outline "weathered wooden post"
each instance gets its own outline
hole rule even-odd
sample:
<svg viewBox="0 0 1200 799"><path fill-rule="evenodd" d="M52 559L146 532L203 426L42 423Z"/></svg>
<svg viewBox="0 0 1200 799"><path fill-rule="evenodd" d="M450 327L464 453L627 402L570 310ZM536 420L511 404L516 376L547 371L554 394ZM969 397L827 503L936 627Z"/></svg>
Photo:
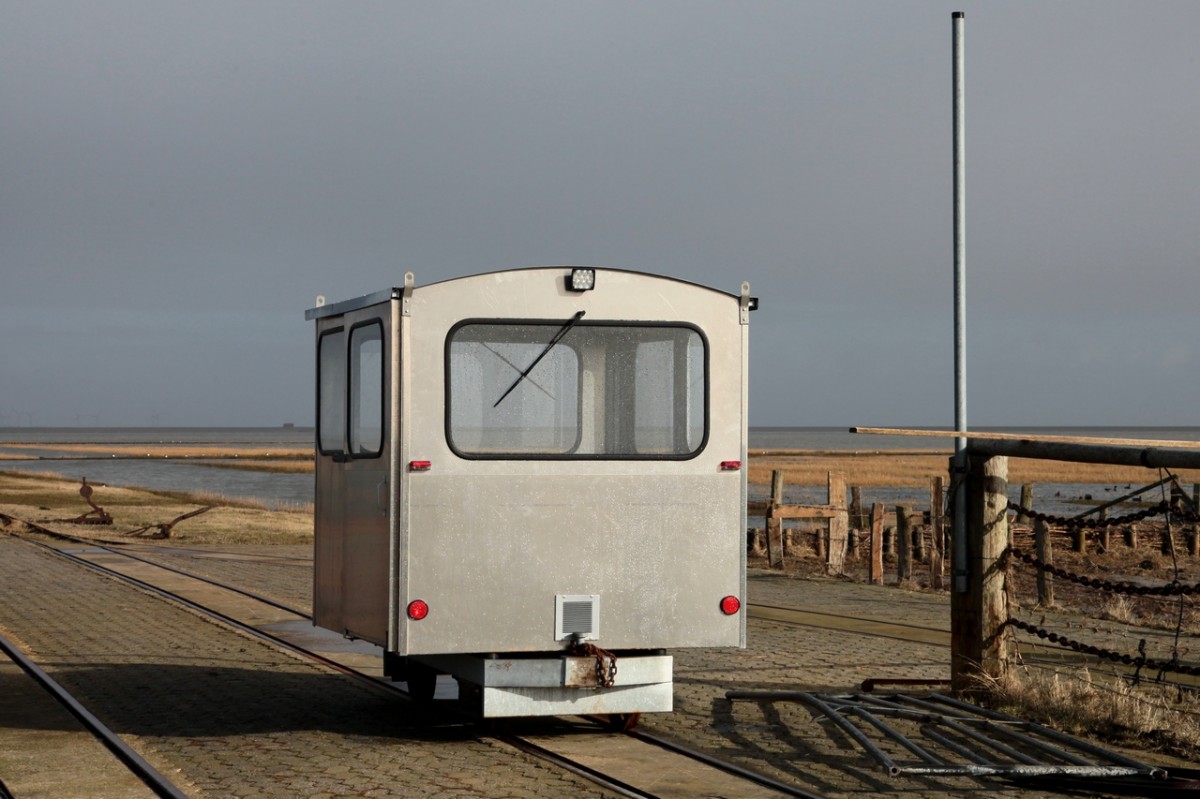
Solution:
<svg viewBox="0 0 1200 799"><path fill-rule="evenodd" d="M896 521L895 548L897 560L897 580L902 583L910 579L911 573L912 538L909 514L909 508L905 506L899 506L895 507Z"/></svg>
<svg viewBox="0 0 1200 799"><path fill-rule="evenodd" d="M766 521L767 555L769 568L783 568L783 547L782 520L778 514L778 510L783 498L783 470L773 470L772 475L771 492L766 514Z"/></svg>
<svg viewBox="0 0 1200 799"><path fill-rule="evenodd" d="M1191 532L1187 536L1187 550L1189 555L1194 557L1200 554L1200 522L1192 525ZM1193 507L1200 508L1200 483L1193 484Z"/></svg>
<svg viewBox="0 0 1200 799"><path fill-rule="evenodd" d="M1132 524L1129 524L1124 530L1124 542L1127 547L1135 549L1138 547L1138 536L1136 527Z"/></svg>
<svg viewBox="0 0 1200 799"><path fill-rule="evenodd" d="M1053 550L1048 525L1040 519L1035 521L1034 526L1036 557L1047 566L1053 566ZM1039 568L1037 574L1038 605L1047 608L1054 607L1053 575L1043 569Z"/></svg>
<svg viewBox="0 0 1200 799"><path fill-rule="evenodd" d="M847 557L856 560L859 556L858 547L860 540L860 531L866 529L869 524L869 517L864 513L862 505L861 487L857 486L849 487L851 499L848 511Z"/></svg>
<svg viewBox="0 0 1200 799"><path fill-rule="evenodd" d="M966 480L966 529L963 537L967 567L966 590L951 593L952 630L951 679L955 691L968 692L978 687L977 677L1001 678L1006 674L1012 645L1011 634L1007 632L1008 609L1004 587L1007 550L1009 544L1007 508L1007 457L969 456Z"/></svg>
<svg viewBox="0 0 1200 799"><path fill-rule="evenodd" d="M870 555L868 571L868 579L871 584L883 585L883 534L884 506L880 503L873 503L871 513L870 538Z"/></svg>
<svg viewBox="0 0 1200 799"><path fill-rule="evenodd" d="M1200 521L1193 524L1189 532L1185 533L1187 551L1190 556L1195 557L1200 554ZM1192 500L1194 508L1200 508L1200 483L1193 484L1193 489Z"/></svg>
<svg viewBox="0 0 1200 799"><path fill-rule="evenodd" d="M1020 501L1020 510L1017 515L1015 521L1016 524L1028 524L1030 520L1028 513L1033 507L1033 493L1034 487L1032 483L1024 483L1021 488Z"/></svg>
<svg viewBox="0 0 1200 799"><path fill-rule="evenodd" d="M943 478L939 476L933 478L931 482L930 505L930 565L931 587L935 590L940 590L944 588L944 572L943 561L945 529L943 507Z"/></svg>
<svg viewBox="0 0 1200 799"><path fill-rule="evenodd" d="M1086 553L1087 549L1087 530L1083 527L1078 527L1071 531L1073 546L1073 550L1078 553Z"/></svg>
<svg viewBox="0 0 1200 799"><path fill-rule="evenodd" d="M846 503L846 489L844 475L839 473L827 473L827 503L834 512L828 522L828 546L826 558L826 571L831 574L843 574L848 542L849 519Z"/></svg>

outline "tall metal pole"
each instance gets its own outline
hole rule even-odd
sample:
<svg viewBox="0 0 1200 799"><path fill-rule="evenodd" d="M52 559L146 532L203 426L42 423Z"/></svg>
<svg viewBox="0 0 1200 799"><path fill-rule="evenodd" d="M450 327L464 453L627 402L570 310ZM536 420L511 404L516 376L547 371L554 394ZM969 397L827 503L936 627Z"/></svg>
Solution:
<svg viewBox="0 0 1200 799"><path fill-rule="evenodd" d="M965 155L963 31L965 13L960 11L952 13L953 109L953 190L954 288L955 432L963 434L967 433L966 396L965 218ZM966 525L965 479L967 468L965 434L955 438L954 470L953 569L952 591L965 592L967 588Z"/></svg>

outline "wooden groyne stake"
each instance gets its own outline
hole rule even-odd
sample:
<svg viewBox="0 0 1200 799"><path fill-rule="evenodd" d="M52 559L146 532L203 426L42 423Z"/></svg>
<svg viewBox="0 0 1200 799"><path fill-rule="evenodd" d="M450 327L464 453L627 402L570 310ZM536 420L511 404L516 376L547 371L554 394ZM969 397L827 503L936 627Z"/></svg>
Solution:
<svg viewBox="0 0 1200 799"><path fill-rule="evenodd" d="M782 518L777 514L783 498L783 483L784 475L782 470L773 470L772 475L771 492L766 517L767 556L769 568L783 568L783 549Z"/></svg>
<svg viewBox="0 0 1200 799"><path fill-rule="evenodd" d="M945 587L944 582L945 521L943 510L944 484L943 477L932 478L930 496L930 577L931 587L935 590L941 590Z"/></svg>
<svg viewBox="0 0 1200 799"><path fill-rule="evenodd" d="M883 585L883 536L884 506L880 503L873 503L871 511L870 542L870 557L868 571L868 579L871 584Z"/></svg>
<svg viewBox="0 0 1200 799"><path fill-rule="evenodd" d="M1039 519L1035 521L1034 528L1036 555L1038 559L1048 566L1053 566L1053 549L1049 529L1045 521ZM1037 578L1038 605L1045 608L1050 608L1054 606L1053 575L1044 569L1037 569Z"/></svg>
<svg viewBox="0 0 1200 799"><path fill-rule="evenodd" d="M895 549L898 581L903 583L911 578L912 534L910 524L910 512L908 506L899 506L895 507L896 520Z"/></svg>

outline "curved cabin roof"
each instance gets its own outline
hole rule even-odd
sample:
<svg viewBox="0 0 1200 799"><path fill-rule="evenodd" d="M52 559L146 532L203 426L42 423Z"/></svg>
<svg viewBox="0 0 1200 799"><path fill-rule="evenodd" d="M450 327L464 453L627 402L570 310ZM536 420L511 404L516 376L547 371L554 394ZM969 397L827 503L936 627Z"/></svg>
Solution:
<svg viewBox="0 0 1200 799"><path fill-rule="evenodd" d="M566 287L566 281L573 269L593 269L596 273L597 288L603 287L606 276L619 277L622 284L649 290L656 284L671 285L677 290L706 292L737 299L738 295L693 282L667 276L631 270L602 267L570 266L542 266L495 271L451 278L420 286L414 286L413 291L420 292L426 289L469 289L471 282L492 285L514 280L534 285L540 273L550 280L555 281L563 294L581 296L587 292L574 292ZM402 297L405 288L396 287L328 305L319 305L306 311L305 318L309 320L342 314L350 311Z"/></svg>

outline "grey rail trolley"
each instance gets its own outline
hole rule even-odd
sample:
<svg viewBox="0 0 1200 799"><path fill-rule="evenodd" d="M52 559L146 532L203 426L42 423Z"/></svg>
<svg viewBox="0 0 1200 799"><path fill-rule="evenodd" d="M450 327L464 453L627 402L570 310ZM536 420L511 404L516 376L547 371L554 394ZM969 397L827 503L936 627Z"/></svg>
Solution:
<svg viewBox="0 0 1200 799"><path fill-rule="evenodd" d="M749 284L736 295L667 277L622 270L555 267L499 271L416 287L410 272L401 287L329 305L320 297L305 318L315 320L317 374L314 575L314 624L383 647L385 674L407 682L414 697L432 698L438 674L451 674L484 718L579 713L621 715L672 710L672 648L745 646L746 434Z"/></svg>

